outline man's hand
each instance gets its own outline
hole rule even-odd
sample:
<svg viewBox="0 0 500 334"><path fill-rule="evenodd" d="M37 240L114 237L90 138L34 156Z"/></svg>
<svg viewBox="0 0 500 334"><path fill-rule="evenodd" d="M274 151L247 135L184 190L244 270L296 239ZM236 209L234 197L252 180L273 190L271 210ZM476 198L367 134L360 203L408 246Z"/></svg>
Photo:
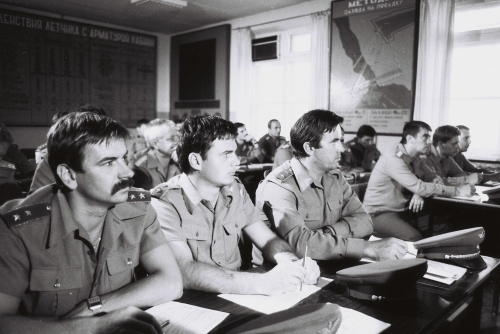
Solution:
<svg viewBox="0 0 500 334"><path fill-rule="evenodd" d="M424 199L418 195L416 194L414 194L410 202L409 206L409 210L414 212L418 212L422 210L424 205Z"/></svg>
<svg viewBox="0 0 500 334"><path fill-rule="evenodd" d="M444 184L444 183L441 177L437 175L436 176L432 181L433 184Z"/></svg>
<svg viewBox="0 0 500 334"><path fill-rule="evenodd" d="M96 331L92 331L92 333L104 334L127 333L162 334L162 329L160 325L152 315L141 310L135 307L129 306L129 307L115 311L111 313L98 317L94 317L93 320L98 318L96 325Z"/></svg>
<svg viewBox="0 0 500 334"><path fill-rule="evenodd" d="M475 186L472 184L465 184L463 185L457 186L456 191L456 196L469 197L473 196L475 193Z"/></svg>
<svg viewBox="0 0 500 334"><path fill-rule="evenodd" d="M262 295L275 295L293 291L295 291L300 282L305 280L306 274L306 269L301 264L301 259L296 261L287 261L277 264L273 269L266 273L261 275L262 281L261 283L255 282L260 286ZM308 262L306 260L306 267Z"/></svg>
<svg viewBox="0 0 500 334"><path fill-rule="evenodd" d="M378 261L382 261L399 259L404 257L407 251L407 243L399 239L393 238L386 238L381 240L373 241L365 241L365 246L363 252L363 256L365 256Z"/></svg>
<svg viewBox="0 0 500 334"><path fill-rule="evenodd" d="M320 275L320 271L319 267L316 262L309 257L306 257L305 260L305 265L304 265L306 273L303 282L305 284L316 284ZM299 259L301 260L297 260L302 266L303 260L303 259Z"/></svg>
<svg viewBox="0 0 500 334"><path fill-rule="evenodd" d="M259 143L249 134L248 134L244 137L245 141L250 142L255 145L255 144Z"/></svg>
<svg viewBox="0 0 500 334"><path fill-rule="evenodd" d="M480 182L479 175L478 173L472 173L466 177L466 183L474 185L479 183Z"/></svg>

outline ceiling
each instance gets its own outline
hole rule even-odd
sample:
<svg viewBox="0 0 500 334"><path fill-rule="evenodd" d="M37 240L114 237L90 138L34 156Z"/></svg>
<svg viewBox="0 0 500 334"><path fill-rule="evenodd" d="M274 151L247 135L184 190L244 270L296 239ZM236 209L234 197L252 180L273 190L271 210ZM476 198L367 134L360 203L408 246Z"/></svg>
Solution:
<svg viewBox="0 0 500 334"><path fill-rule="evenodd" d="M312 0L187 0L189 4L185 8L169 12L162 12L145 7L131 4L131 0L0 0L0 4L47 12L75 18L83 19L165 34L173 34L237 18L248 16L301 3Z"/></svg>

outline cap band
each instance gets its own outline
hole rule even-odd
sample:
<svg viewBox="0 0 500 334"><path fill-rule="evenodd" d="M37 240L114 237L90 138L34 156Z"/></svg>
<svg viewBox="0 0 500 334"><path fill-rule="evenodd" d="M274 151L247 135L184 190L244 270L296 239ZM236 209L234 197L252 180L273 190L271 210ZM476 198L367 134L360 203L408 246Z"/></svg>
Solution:
<svg viewBox="0 0 500 334"><path fill-rule="evenodd" d="M392 301L401 300L405 300L410 299L416 296L416 291L412 291L414 292L410 295L406 295L401 297L394 297L382 296L371 294L364 293L359 291L348 288L347 291L350 296L358 299L375 301L379 300Z"/></svg>
<svg viewBox="0 0 500 334"><path fill-rule="evenodd" d="M469 259L478 257L480 254L479 246L462 246L460 247L445 247L427 248L419 249L417 257L424 257L432 259Z"/></svg>

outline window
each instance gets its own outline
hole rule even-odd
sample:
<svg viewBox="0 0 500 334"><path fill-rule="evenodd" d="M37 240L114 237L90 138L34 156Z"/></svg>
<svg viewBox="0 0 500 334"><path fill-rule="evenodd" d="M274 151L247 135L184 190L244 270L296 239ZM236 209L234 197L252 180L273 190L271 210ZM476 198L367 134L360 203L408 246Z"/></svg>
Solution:
<svg viewBox="0 0 500 334"><path fill-rule="evenodd" d="M487 2L472 0L457 2L455 14L454 39L450 94L450 103L449 124L456 125L465 125L471 129L472 143L466 155L469 159L490 160L500 160L500 90L498 80L500 76L500 1Z"/></svg>
<svg viewBox="0 0 500 334"><path fill-rule="evenodd" d="M289 139L289 132L296 120L308 110L309 99L310 65L311 33L303 30L289 30L280 33L279 54L278 60L271 60L256 62L252 64L253 75L252 114L260 116L254 122L261 122L265 120L264 124L253 123L254 133L261 135L267 132L267 121L274 118L279 120L282 126L281 135Z"/></svg>

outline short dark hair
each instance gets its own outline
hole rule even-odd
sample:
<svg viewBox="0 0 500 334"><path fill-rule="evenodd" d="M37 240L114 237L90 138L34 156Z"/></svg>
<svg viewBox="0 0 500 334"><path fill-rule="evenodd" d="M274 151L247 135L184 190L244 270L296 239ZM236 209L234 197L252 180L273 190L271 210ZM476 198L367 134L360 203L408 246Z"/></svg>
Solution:
<svg viewBox="0 0 500 334"><path fill-rule="evenodd" d="M54 124L60 119L65 116L69 114L69 112L65 111L60 111L62 112L57 112L52 118L52 124Z"/></svg>
<svg viewBox="0 0 500 334"><path fill-rule="evenodd" d="M333 112L327 110L317 109L308 112L298 119L292 128L290 134L290 142L293 149L293 155L297 158L302 158L308 156L303 147L304 143L309 142L312 148L319 148L319 147L323 133L330 132L343 122L344 119Z"/></svg>
<svg viewBox="0 0 500 334"><path fill-rule="evenodd" d="M410 121L405 124L403 130L402 138L400 142L402 144L406 144L407 142L406 137L409 135L413 136L411 137L416 137L417 135L421 130L421 129L425 129L429 131L432 131L431 127L426 123L422 121Z"/></svg>
<svg viewBox="0 0 500 334"><path fill-rule="evenodd" d="M76 172L83 172L82 164L84 159L84 152L87 147L93 145L100 144L104 142L108 143L115 140L126 140L130 136L128 130L116 121L106 116L102 116L91 112L73 112L59 120L55 125L53 131L49 136L47 145L48 149L48 163L59 185L63 185L57 174L57 167L62 164L66 164Z"/></svg>
<svg viewBox="0 0 500 334"><path fill-rule="evenodd" d="M177 148L177 152L180 168L182 172L187 173L191 172L192 168L189 162L189 154L194 153L199 153L203 159L206 159L206 154L211 147L213 142L218 139L234 139L237 134L237 130L235 126L232 122L223 119L218 116L207 115L201 116L190 117L185 120L180 130L180 140Z"/></svg>
<svg viewBox="0 0 500 334"><path fill-rule="evenodd" d="M144 124L148 124L150 121L148 119L144 118L140 119L137 122L137 126L140 126Z"/></svg>
<svg viewBox="0 0 500 334"><path fill-rule="evenodd" d="M445 125L445 126L438 127L435 131L433 135L433 146L437 146L438 142L446 143L452 139L453 137L460 136L461 132L457 127L449 125Z"/></svg>
<svg viewBox="0 0 500 334"><path fill-rule="evenodd" d="M235 122L234 124L237 130L238 129L242 127L245 127L245 124L239 122Z"/></svg>
<svg viewBox="0 0 500 334"><path fill-rule="evenodd" d="M278 122L278 123L280 122L276 119L271 119L268 123L268 128L270 129L272 125L273 122Z"/></svg>
<svg viewBox="0 0 500 334"><path fill-rule="evenodd" d="M0 143L7 143L12 144L14 140L11 134L7 128L3 123L0 123Z"/></svg>
<svg viewBox="0 0 500 334"><path fill-rule="evenodd" d="M357 132L356 136L361 139L362 138L365 136L371 137L375 137L376 135L376 131L372 126L368 125L363 125L361 126L360 126Z"/></svg>
<svg viewBox="0 0 500 334"><path fill-rule="evenodd" d="M470 130L467 126L463 125L457 125L456 127L461 130Z"/></svg>
<svg viewBox="0 0 500 334"><path fill-rule="evenodd" d="M105 111L102 107L96 105L90 104L86 104L82 106L78 106L75 111L78 112L91 112L101 116L105 116L107 115Z"/></svg>

